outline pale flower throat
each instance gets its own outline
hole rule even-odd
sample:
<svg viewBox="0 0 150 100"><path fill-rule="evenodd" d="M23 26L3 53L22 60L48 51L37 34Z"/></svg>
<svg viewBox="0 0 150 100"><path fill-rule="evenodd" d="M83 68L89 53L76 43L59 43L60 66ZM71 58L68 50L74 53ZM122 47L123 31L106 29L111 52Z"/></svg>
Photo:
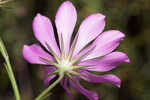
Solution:
<svg viewBox="0 0 150 100"><path fill-rule="evenodd" d="M60 58L56 55L50 46L46 43L47 47L48 47L50 52L53 56L56 61L57 62L53 61L40 57L43 61L55 66L56 68L57 66L57 70L52 74L59 72L65 74L67 73L68 74L80 75L77 71L76 73L76 69L79 69L85 67L89 67L85 65L86 66L82 65L78 65L77 62L85 56L96 47L94 45L94 47L90 49L86 52L79 56L73 59L72 60L72 55L74 50L77 39L75 39L75 42L72 47L71 50L70 50L68 55L65 54L64 51L63 41L61 41L62 45L61 43L61 54Z"/></svg>
<svg viewBox="0 0 150 100"><path fill-rule="evenodd" d="M68 61L70 60L66 60L64 59L59 62L61 63L58 63L58 67L66 72L67 70L67 72L71 72L72 70L72 66L71 62Z"/></svg>

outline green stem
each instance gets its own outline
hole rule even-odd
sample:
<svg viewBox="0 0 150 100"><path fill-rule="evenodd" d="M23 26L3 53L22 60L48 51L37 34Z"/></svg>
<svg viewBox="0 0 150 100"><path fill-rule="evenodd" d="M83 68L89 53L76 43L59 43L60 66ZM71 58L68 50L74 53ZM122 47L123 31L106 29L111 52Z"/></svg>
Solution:
<svg viewBox="0 0 150 100"><path fill-rule="evenodd" d="M13 71L12 70L12 69L10 64L7 60L5 66L8 73L8 75L10 79L13 89L15 96L16 100L21 100L19 90L17 85L16 82Z"/></svg>
<svg viewBox="0 0 150 100"><path fill-rule="evenodd" d="M47 88L37 97L36 96L35 100L43 100L44 96L46 96L50 90L54 88L62 79L64 75L65 74L61 74L57 80Z"/></svg>
<svg viewBox="0 0 150 100"><path fill-rule="evenodd" d="M10 80L13 88L14 93L16 100L21 100L19 90L17 85L16 82L12 68L10 63L8 54L4 45L3 41L0 39L0 52L1 52L3 57L4 57L6 64L4 64L8 74Z"/></svg>

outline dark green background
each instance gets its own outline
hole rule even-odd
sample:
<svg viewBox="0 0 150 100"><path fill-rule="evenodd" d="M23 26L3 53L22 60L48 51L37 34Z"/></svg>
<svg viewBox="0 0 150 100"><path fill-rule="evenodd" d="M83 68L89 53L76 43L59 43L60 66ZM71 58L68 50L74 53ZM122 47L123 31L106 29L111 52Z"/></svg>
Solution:
<svg viewBox="0 0 150 100"><path fill-rule="evenodd" d="M110 84L94 84L81 81L84 86L90 90L97 91L100 97L100 100L150 100L150 0L71 0L77 9L78 15L78 21L75 30L76 33L79 25L84 18L91 14L96 12L103 13L106 17L106 25L105 30L114 29L119 30L126 34L126 38L121 43L121 45L116 49L125 52L129 57L132 63L128 64L124 63L115 69L107 73L113 73L119 76L122 81L122 85L120 89ZM32 21L34 17L38 12L45 15L52 19L54 26L54 19L58 6L65 0L14 0L4 5L0 5L0 36L3 40L7 48L9 55L11 59L11 63L15 71L15 75L20 88L23 100L31 100L41 92L45 87L42 81L42 77L44 76L44 67L37 65L31 65L25 61L22 55L22 48L24 44L32 44L37 42L33 34L32 27ZM13 100L13 95L11 85L9 80L5 69L3 65L2 65L4 61L2 57L0 57L0 100ZM53 89L51 97L46 100L71 100L65 95L65 91L58 85ZM75 96L75 100L87 100L84 96L74 91Z"/></svg>

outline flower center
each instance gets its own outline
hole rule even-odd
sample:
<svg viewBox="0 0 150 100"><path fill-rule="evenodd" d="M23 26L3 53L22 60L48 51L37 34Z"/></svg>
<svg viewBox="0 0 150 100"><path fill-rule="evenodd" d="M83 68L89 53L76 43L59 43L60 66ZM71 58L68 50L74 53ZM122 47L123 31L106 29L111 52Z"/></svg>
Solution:
<svg viewBox="0 0 150 100"><path fill-rule="evenodd" d="M67 60L61 60L59 64L60 68L61 69L65 71L70 72L72 69L72 64Z"/></svg>

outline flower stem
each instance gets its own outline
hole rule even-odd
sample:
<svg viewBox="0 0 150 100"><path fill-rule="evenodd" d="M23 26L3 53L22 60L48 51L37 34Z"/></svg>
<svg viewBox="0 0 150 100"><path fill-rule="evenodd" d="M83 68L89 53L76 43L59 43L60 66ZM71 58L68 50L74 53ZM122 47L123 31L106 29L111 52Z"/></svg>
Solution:
<svg viewBox="0 0 150 100"><path fill-rule="evenodd" d="M0 39L0 52L1 52L3 57L4 57L6 63L4 63L4 65L6 69L10 80L13 88L14 93L16 100L21 100L19 90L17 85L16 82L12 68L10 63L8 54L4 45L3 41Z"/></svg>
<svg viewBox="0 0 150 100"><path fill-rule="evenodd" d="M10 79L14 92L16 100L21 100L20 95L17 84L16 83L16 82L13 71L12 70L11 66L9 62L6 62L5 66L8 73L8 75Z"/></svg>
<svg viewBox="0 0 150 100"><path fill-rule="evenodd" d="M46 97L48 93L48 92L52 90L62 79L64 75L65 74L60 74L59 78L52 84L42 92L39 96L34 99L37 100L43 100L45 95Z"/></svg>

